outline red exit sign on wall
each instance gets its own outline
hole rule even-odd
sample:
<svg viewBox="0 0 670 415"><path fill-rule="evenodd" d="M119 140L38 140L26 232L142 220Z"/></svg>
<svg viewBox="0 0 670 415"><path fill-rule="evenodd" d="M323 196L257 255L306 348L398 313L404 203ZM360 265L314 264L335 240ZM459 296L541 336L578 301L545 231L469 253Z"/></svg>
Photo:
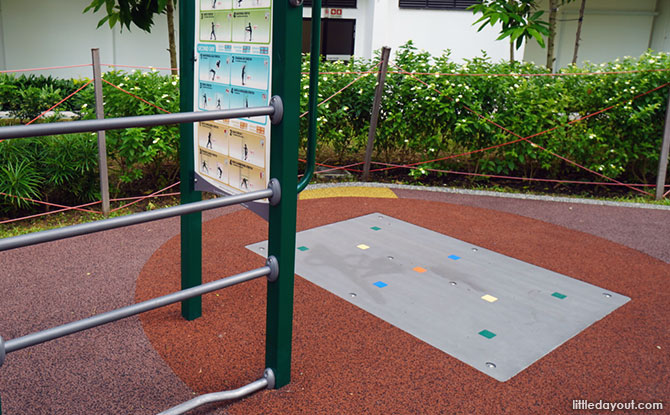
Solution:
<svg viewBox="0 0 670 415"><path fill-rule="evenodd" d="M326 9L325 10L325 14L330 17L342 17L343 10L340 8L328 8Z"/></svg>

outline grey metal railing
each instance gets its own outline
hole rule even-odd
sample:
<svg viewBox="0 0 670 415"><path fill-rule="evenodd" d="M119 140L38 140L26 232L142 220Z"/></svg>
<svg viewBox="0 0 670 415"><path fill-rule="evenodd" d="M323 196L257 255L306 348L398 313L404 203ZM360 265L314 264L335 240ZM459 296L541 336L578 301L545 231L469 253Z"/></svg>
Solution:
<svg viewBox="0 0 670 415"><path fill-rule="evenodd" d="M0 239L0 251L32 245L77 236L163 219L221 207L244 203L267 198L272 205L278 203L281 193L279 184L277 180L271 179L267 189L197 202L151 211L143 212L125 216L107 219L29 234Z"/></svg>
<svg viewBox="0 0 670 415"><path fill-rule="evenodd" d="M55 327L6 341L0 337L0 345L4 345L4 353L6 354L82 331L149 311L194 297L215 291L264 276L271 280L278 276L278 264L275 258L271 256L267 260L266 265L263 267L211 282L135 304Z"/></svg>
<svg viewBox="0 0 670 415"><path fill-rule="evenodd" d="M266 369L262 378L249 384L234 390L205 394L197 397L160 413L157 415L179 415L203 405L210 403L221 402L219 401L238 399L263 389L273 389L275 381L274 372L270 369Z"/></svg>
<svg viewBox="0 0 670 415"><path fill-rule="evenodd" d="M283 115L283 104L279 97L273 95L268 106L201 112L190 112L101 119L15 126L0 127L0 140L87 132L95 132L103 130L108 130L143 127L162 125L199 122L257 116L269 116L273 125L281 122Z"/></svg>
<svg viewBox="0 0 670 415"><path fill-rule="evenodd" d="M72 322L5 341L0 336L0 367L4 363L7 354L29 347L175 303L261 277L266 276L269 281L275 281L279 274L279 262L274 256L269 256L265 266L211 282ZM278 180L272 178L267 189L186 204L178 206L120 217L1 239L0 246L1 251L123 227L267 198L271 205L276 206L281 200L281 187ZM0 128L0 139L6 139L118 129L215 120L266 115L270 117L273 124L280 122L283 115L282 103L280 97L272 97L270 106L205 112L195 112L106 119L7 127ZM262 378L238 389L203 395L163 412L170 415L181 414L206 403L239 398L262 389L274 387L274 372L268 368Z"/></svg>

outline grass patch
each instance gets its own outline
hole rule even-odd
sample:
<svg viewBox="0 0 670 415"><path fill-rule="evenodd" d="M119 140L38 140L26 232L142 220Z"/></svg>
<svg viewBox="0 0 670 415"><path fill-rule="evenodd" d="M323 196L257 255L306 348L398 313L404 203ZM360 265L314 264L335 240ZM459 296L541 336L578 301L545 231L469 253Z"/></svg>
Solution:
<svg viewBox="0 0 670 415"><path fill-rule="evenodd" d="M51 229L55 229L78 224L92 222L104 219L103 214L75 211L67 211L30 219L0 225L0 238L4 238L22 235ZM144 201L129 207L112 212L109 217L111 218L118 217L140 212L175 206L179 204L179 200L176 196L163 199L151 201ZM122 206L120 203L116 206Z"/></svg>

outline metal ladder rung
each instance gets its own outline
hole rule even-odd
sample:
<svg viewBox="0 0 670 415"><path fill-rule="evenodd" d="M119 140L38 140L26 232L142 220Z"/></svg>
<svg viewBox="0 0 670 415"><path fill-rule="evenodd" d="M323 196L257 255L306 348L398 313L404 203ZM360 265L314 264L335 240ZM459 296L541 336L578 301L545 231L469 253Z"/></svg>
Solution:
<svg viewBox="0 0 670 415"><path fill-rule="evenodd" d="M205 394L197 397L157 414L159 415L179 415L206 404L228 400L239 399L263 389L273 389L275 381L274 372L270 368L266 369L262 378L240 388L232 390Z"/></svg>

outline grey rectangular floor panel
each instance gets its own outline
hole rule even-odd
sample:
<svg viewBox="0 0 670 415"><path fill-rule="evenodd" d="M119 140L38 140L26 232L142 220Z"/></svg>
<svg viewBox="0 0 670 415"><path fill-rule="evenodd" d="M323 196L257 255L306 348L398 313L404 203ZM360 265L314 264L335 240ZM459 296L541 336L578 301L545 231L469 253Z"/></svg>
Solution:
<svg viewBox="0 0 670 415"><path fill-rule="evenodd" d="M385 215L375 213L297 233L296 273L306 279L496 379L506 381L592 324L627 302L629 298L595 286ZM267 242L260 242L246 247L262 256L266 256Z"/></svg>

